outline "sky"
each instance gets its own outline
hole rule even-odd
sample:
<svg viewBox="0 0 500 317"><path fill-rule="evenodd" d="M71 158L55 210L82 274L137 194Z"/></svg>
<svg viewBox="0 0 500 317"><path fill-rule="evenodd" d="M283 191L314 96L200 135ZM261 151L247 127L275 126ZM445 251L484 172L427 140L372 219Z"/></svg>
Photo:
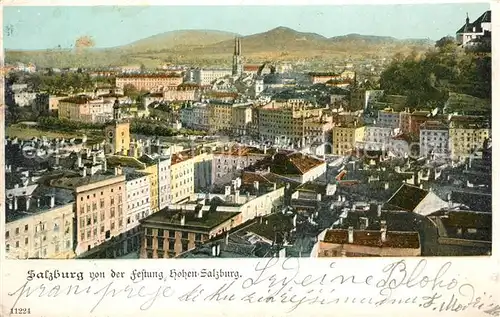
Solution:
<svg viewBox="0 0 500 317"><path fill-rule="evenodd" d="M472 22L489 8L488 4L475 3L471 4L452 3L454 4L380 5L290 6L138 6L111 6L77 7L72 6L46 7L4 7L3 25L4 29L4 48L31 50L35 49L68 48L73 46L77 38L84 36L91 36L97 47L113 47L125 44L163 32L186 29L206 29L226 31L247 35L264 32L282 25L303 32L313 32L329 37L355 33L369 35L392 36L398 38L428 38L434 41L448 35L453 35L465 22L467 12Z"/></svg>

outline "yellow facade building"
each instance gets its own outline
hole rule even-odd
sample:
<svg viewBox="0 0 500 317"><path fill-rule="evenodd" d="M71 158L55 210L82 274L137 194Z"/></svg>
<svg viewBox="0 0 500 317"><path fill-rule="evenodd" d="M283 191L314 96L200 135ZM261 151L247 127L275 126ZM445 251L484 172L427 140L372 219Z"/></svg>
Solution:
<svg viewBox="0 0 500 317"><path fill-rule="evenodd" d="M482 149L485 139L491 138L491 130L487 121L480 117L466 116L453 116L450 118L449 131L449 148L452 159L457 160L463 159L475 151Z"/></svg>
<svg viewBox="0 0 500 317"><path fill-rule="evenodd" d="M209 116L208 120L209 122L209 131L212 132L230 132L233 128L232 124L233 104L229 103L210 103L209 106Z"/></svg>
<svg viewBox="0 0 500 317"><path fill-rule="evenodd" d="M341 126L337 126L333 127L333 138L332 136L333 144L332 151L334 155L345 155L349 153L356 148L356 142L362 142L364 138L365 128L364 126L361 126L355 123L350 124L346 124Z"/></svg>
<svg viewBox="0 0 500 317"><path fill-rule="evenodd" d="M76 246L75 251L77 256L94 248L114 237L118 236L125 231L126 225L124 218L126 214L126 202L125 176L121 174L121 169L115 168L114 172L110 173L106 172L89 175L85 172L81 175L62 177L51 181L51 186L59 188L69 189L73 191L76 201Z"/></svg>
<svg viewBox="0 0 500 317"><path fill-rule="evenodd" d="M121 115L119 102L120 101L116 100L113 106L113 121L105 127L106 147L106 152L109 154L117 154L126 155L130 148L130 144L131 140L130 135L130 124L127 120L122 120Z"/></svg>

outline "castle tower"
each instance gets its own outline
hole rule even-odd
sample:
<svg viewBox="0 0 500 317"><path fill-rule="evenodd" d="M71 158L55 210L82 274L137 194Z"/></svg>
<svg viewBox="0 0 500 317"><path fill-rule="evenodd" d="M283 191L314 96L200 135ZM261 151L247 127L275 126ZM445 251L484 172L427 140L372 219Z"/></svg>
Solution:
<svg viewBox="0 0 500 317"><path fill-rule="evenodd" d="M106 153L111 154L127 155L129 151L130 147L130 124L127 120L122 120L121 115L121 111L119 101L120 100L116 99L113 108L113 121L105 127Z"/></svg>
<svg viewBox="0 0 500 317"><path fill-rule="evenodd" d="M241 39L238 37L236 37L235 40L234 50L232 68L232 75L240 77L242 75L243 71L243 66L241 52Z"/></svg>

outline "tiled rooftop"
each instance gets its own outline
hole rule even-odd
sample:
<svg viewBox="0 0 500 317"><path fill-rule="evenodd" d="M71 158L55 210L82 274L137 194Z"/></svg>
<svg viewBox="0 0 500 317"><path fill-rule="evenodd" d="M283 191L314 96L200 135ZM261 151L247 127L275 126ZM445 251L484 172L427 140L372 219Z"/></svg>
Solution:
<svg viewBox="0 0 500 317"><path fill-rule="evenodd" d="M418 187L412 186L407 184L403 184L398 190L390 199L386 204L390 209L397 208L403 210L409 211L413 211L428 194L429 192Z"/></svg>

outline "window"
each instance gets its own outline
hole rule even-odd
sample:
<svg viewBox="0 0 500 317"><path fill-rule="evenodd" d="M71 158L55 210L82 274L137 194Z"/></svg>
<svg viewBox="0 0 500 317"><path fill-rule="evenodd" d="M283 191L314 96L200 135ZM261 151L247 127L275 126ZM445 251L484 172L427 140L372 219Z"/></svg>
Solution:
<svg viewBox="0 0 500 317"><path fill-rule="evenodd" d="M100 208L104 208L105 202L105 201L102 197L100 200Z"/></svg>
<svg viewBox="0 0 500 317"><path fill-rule="evenodd" d="M162 229L158 229L157 237L158 236L159 237L163 237L164 235L164 230Z"/></svg>
<svg viewBox="0 0 500 317"><path fill-rule="evenodd" d="M69 249L71 245L70 242L70 240L67 240L66 243L66 249Z"/></svg>
<svg viewBox="0 0 500 317"><path fill-rule="evenodd" d="M147 253L147 258L153 258L153 252L149 251Z"/></svg>
<svg viewBox="0 0 500 317"><path fill-rule="evenodd" d="M19 248L19 244L20 246L19 241L17 241L15 242L16 248Z"/></svg>
<svg viewBox="0 0 500 317"><path fill-rule="evenodd" d="M101 233L103 233L105 228L104 225L101 225L100 230Z"/></svg>
<svg viewBox="0 0 500 317"><path fill-rule="evenodd" d="M114 230L115 228L115 223L116 222L112 221L110 227L111 230Z"/></svg>
<svg viewBox="0 0 500 317"><path fill-rule="evenodd" d="M56 243L55 246L55 253L58 253L59 251L59 243Z"/></svg>
<svg viewBox="0 0 500 317"><path fill-rule="evenodd" d="M6 231L5 236L6 239L8 239L10 234L9 235L9 231Z"/></svg>
<svg viewBox="0 0 500 317"><path fill-rule="evenodd" d="M187 251L188 249L188 242L186 241L182 241L182 252Z"/></svg>
<svg viewBox="0 0 500 317"><path fill-rule="evenodd" d="M97 203L93 202L95 203L92 203L92 209L93 211L97 210Z"/></svg>
<svg viewBox="0 0 500 317"><path fill-rule="evenodd" d="M83 230L82 229L80 237L80 241L85 241L85 234Z"/></svg>
<svg viewBox="0 0 500 317"><path fill-rule="evenodd" d="M19 228L16 228L15 230L15 234L18 235L19 235L19 230L20 232Z"/></svg>
<svg viewBox="0 0 500 317"><path fill-rule="evenodd" d="M28 245L29 241L28 237L26 237L25 240L25 245Z"/></svg>
<svg viewBox="0 0 500 317"><path fill-rule="evenodd" d="M147 248L152 248L153 246L152 240L153 241L152 237L146 237L146 244Z"/></svg>
<svg viewBox="0 0 500 317"><path fill-rule="evenodd" d="M6 252L9 252L10 250L10 244L6 244Z"/></svg>
<svg viewBox="0 0 500 317"><path fill-rule="evenodd" d="M175 231L169 231L169 238L174 239L175 239Z"/></svg>
<svg viewBox="0 0 500 317"><path fill-rule="evenodd" d="M157 254L158 258L164 258L165 252L162 250L157 250Z"/></svg>
<svg viewBox="0 0 500 317"><path fill-rule="evenodd" d="M169 250L174 251L175 249L175 241L173 240L169 240Z"/></svg>
<svg viewBox="0 0 500 317"><path fill-rule="evenodd" d="M91 219L90 215L87 215L86 220L87 227L88 226L92 225L91 224Z"/></svg>
<svg viewBox="0 0 500 317"><path fill-rule="evenodd" d="M201 243L202 238L202 234L200 233L196 233L195 236L195 240L197 243Z"/></svg>
<svg viewBox="0 0 500 317"><path fill-rule="evenodd" d="M115 209L116 208L112 207L110 209L110 216L112 219L115 215Z"/></svg>
<svg viewBox="0 0 500 317"><path fill-rule="evenodd" d="M182 232L182 239L188 239L189 234L187 233L189 232Z"/></svg>
<svg viewBox="0 0 500 317"><path fill-rule="evenodd" d="M161 249L161 251L164 247L164 238L162 237L158 237L157 240L158 245L158 249Z"/></svg>
<svg viewBox="0 0 500 317"><path fill-rule="evenodd" d="M55 232L59 232L59 225L56 223L54 223L53 231Z"/></svg>
<svg viewBox="0 0 500 317"><path fill-rule="evenodd" d="M100 219L101 217L101 221L104 221L105 217L105 212L103 211L101 211L100 217L101 215Z"/></svg>
<svg viewBox="0 0 500 317"><path fill-rule="evenodd" d="M88 229L86 235L87 239L90 239L91 235L91 231L92 230Z"/></svg>
<svg viewBox="0 0 500 317"><path fill-rule="evenodd" d="M25 225L25 229L24 227L25 232L28 231L28 225Z"/></svg>
<svg viewBox="0 0 500 317"><path fill-rule="evenodd" d="M111 197L110 200L110 205L114 205L114 197Z"/></svg>
<svg viewBox="0 0 500 317"><path fill-rule="evenodd" d="M80 207L80 212L82 215L85 211L85 207L86 206L82 205Z"/></svg>

